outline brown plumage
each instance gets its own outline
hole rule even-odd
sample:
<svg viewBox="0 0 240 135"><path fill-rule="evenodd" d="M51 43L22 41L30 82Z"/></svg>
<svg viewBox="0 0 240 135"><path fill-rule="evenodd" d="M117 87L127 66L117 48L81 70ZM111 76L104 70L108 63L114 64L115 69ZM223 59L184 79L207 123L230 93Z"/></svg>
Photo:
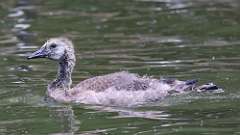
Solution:
<svg viewBox="0 0 240 135"><path fill-rule="evenodd" d="M59 65L58 72L56 79L49 84L47 93L49 97L61 102L76 102L92 104L117 105L122 105L127 106L141 103L149 101L153 101L161 99L173 93L184 93L193 89L202 91L206 88L212 88L216 85L207 85L204 87L195 87L196 81L190 81L168 80L160 80L149 77L142 77L135 74L124 71L120 72L113 73L101 76L97 76L89 79L84 80L77 84L75 87L71 88L71 82L72 84L71 76L76 60L74 52L74 48L72 43L69 39L62 37L57 38L52 38L47 41L40 49L30 55L27 59L40 58L46 58L57 61Z"/></svg>

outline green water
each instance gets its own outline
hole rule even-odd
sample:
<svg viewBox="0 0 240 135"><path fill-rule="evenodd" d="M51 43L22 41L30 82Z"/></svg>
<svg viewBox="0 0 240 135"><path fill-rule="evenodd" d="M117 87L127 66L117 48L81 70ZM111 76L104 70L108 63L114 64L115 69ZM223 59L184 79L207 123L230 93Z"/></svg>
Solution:
<svg viewBox="0 0 240 135"><path fill-rule="evenodd" d="M4 0L0 4L0 68L0 134L50 134L54 135L61 134L96 134L163 135L191 135L195 134L214 135L240 134L240 95L239 91L240 73L240 11L240 2L236 0ZM172 77L182 79L198 79L201 83L214 82L223 88L225 92L221 94L193 94L171 97L159 102L131 108L84 105L73 105L44 102L44 97L47 83L55 77L56 71L56 63L43 59L28 61L25 57L44 43L47 38L65 35L74 40L77 56L77 64L73 76L74 83L93 76L125 70L143 75L147 74L156 77Z"/></svg>

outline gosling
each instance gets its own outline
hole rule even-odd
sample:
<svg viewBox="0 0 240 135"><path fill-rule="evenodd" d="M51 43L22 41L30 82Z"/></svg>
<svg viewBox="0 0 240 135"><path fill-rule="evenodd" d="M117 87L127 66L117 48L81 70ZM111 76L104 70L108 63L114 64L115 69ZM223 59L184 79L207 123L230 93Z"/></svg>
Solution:
<svg viewBox="0 0 240 135"><path fill-rule="evenodd" d="M47 58L57 62L59 66L57 76L55 80L48 84L47 93L48 97L57 101L66 103L73 102L78 103L93 104L113 106L130 106L139 104L143 104L149 102L158 101L168 96L175 94L183 93L187 93L193 91L203 92L208 91L213 91L220 90L217 86L212 83L204 84L206 85L196 86L196 80L192 80L182 81L174 79L157 79L150 77L144 76L140 76L136 74L125 71L117 72L105 75L99 76L84 80L78 83L75 87L71 88L72 81L71 77L76 61L73 43L68 39L64 37L55 37L57 38L52 38L46 41L44 45L39 49L26 58L28 59L43 58Z"/></svg>

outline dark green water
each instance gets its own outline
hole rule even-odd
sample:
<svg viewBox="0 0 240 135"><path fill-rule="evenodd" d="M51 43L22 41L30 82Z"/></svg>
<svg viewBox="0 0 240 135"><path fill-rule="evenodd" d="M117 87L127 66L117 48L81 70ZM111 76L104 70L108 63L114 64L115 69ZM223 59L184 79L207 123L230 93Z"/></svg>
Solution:
<svg viewBox="0 0 240 135"><path fill-rule="evenodd" d="M194 135L198 134L207 135L235 135L240 134L240 94L239 90L240 84L240 4L239 0L104 0L2 0L0 4L0 61L0 134L50 134L54 135L63 134L99 134L160 135ZM143 106L128 108L95 106L87 105L71 105L43 102L47 83L55 77L56 69L56 64L44 59L29 61L25 59L28 54L43 44L48 37L67 35L73 39L77 54L77 64L73 76L74 83L90 77L122 70L126 70L143 75L174 77L181 79L189 79L194 78L203 83L212 81L224 88L225 92L221 94L192 94L181 96L170 97L160 102L148 104Z"/></svg>

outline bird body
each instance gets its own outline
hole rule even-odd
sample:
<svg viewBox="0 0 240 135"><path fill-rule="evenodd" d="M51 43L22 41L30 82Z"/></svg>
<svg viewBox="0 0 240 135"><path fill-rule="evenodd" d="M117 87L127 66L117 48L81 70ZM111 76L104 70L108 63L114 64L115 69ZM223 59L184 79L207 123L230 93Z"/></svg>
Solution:
<svg viewBox="0 0 240 135"><path fill-rule="evenodd" d="M220 90L217 86L212 83L196 87L196 80L181 81L174 79L156 79L151 77L145 76L140 76L136 74L123 71L95 77L84 80L79 83L72 88L71 87L72 82L71 77L72 72L75 65L76 57L75 59L74 48L72 42L66 38L59 37L61 38L52 38L47 41L40 49L30 55L27 59L40 58L48 58L56 61L59 63L59 67L58 71L57 78L48 85L47 95L51 98L57 101L62 102L73 102L90 104L113 105L129 106L163 99L164 98L175 93L186 93L190 91L207 91Z"/></svg>
<svg viewBox="0 0 240 135"><path fill-rule="evenodd" d="M168 92L171 88L169 84L161 82L156 79L145 77L141 77L135 74L126 72L127 71L121 71L123 72L118 72L101 76L94 77L83 81L79 83L68 91L68 95L66 96L63 90L58 88L54 89L48 88L48 94L49 96L62 102L75 102L91 104L116 105L127 105L127 106L135 104L143 103L148 101L152 101L161 99L167 96Z"/></svg>

